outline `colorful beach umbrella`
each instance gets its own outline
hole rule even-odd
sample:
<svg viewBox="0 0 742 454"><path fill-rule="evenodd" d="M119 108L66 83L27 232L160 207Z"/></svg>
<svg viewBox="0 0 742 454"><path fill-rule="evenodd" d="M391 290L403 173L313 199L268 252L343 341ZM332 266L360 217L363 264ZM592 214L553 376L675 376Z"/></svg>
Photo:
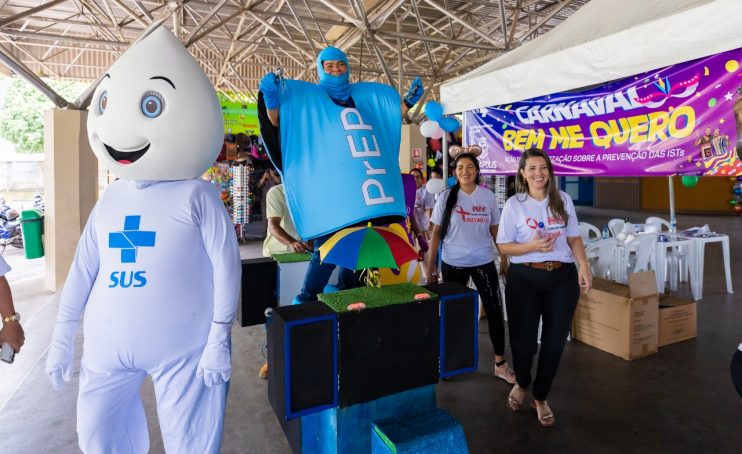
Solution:
<svg viewBox="0 0 742 454"><path fill-rule="evenodd" d="M328 239L320 248L320 257L322 261L355 270L367 268L399 268L404 264L417 258L417 253L404 237L390 228L372 226L370 224L365 227L352 227L341 230Z"/></svg>

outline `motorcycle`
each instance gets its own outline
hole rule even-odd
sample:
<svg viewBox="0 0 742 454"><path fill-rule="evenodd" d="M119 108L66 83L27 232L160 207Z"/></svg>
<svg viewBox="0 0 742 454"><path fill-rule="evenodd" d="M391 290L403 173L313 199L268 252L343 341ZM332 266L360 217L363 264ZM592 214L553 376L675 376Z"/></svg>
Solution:
<svg viewBox="0 0 742 454"><path fill-rule="evenodd" d="M24 247L19 217L18 212L7 205L4 199L0 199L0 251L3 251L7 245L11 245L17 248L22 248Z"/></svg>
<svg viewBox="0 0 742 454"><path fill-rule="evenodd" d="M32 209L36 210L43 214L45 210L44 200L42 195L37 193L34 197L32 203Z"/></svg>

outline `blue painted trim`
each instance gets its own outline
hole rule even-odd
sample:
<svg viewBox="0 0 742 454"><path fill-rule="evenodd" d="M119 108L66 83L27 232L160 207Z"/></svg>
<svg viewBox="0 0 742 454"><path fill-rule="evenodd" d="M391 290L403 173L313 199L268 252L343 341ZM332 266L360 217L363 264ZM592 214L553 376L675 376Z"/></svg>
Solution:
<svg viewBox="0 0 742 454"><path fill-rule="evenodd" d="M479 301L479 296L477 291L472 291L460 294L440 297L440 307L439 311L441 315L440 320L440 355L439 374L441 378L445 378L464 373L476 371L478 368L478 343ZM473 367L465 368L444 372L445 366L445 312L443 309L444 302L451 299L463 297L462 295L474 298L474 320L473 333L476 333L473 337L474 363Z"/></svg>
<svg viewBox="0 0 742 454"><path fill-rule="evenodd" d="M285 326L285 346L291 346L291 328L302 325L330 320L333 327L333 375L333 399L332 403L314 407L295 412L291 411L291 394L290 379L291 373L290 352L290 348L284 348L284 364L285 374L284 379L285 401L285 415L286 420L292 419L338 406L338 342L337 329L338 323L336 314L325 315L287 322Z"/></svg>

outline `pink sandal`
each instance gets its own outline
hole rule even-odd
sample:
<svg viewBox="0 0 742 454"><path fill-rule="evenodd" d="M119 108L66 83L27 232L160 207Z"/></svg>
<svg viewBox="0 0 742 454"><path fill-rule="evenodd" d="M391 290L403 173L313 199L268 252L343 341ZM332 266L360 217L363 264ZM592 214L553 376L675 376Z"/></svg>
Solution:
<svg viewBox="0 0 742 454"><path fill-rule="evenodd" d="M504 360L500 362L495 362L494 369L494 376L503 380L510 384L516 384L516 379L514 371L507 365L506 360Z"/></svg>
<svg viewBox="0 0 742 454"><path fill-rule="evenodd" d="M515 384L512 389L508 396L507 405L509 409L515 412L519 411L523 403L526 394L526 390L522 388Z"/></svg>
<svg viewBox="0 0 742 454"><path fill-rule="evenodd" d="M546 401L540 401L534 400L531 405L532 408L536 410L539 422L542 426L547 428L555 426L555 419L554 415Z"/></svg>

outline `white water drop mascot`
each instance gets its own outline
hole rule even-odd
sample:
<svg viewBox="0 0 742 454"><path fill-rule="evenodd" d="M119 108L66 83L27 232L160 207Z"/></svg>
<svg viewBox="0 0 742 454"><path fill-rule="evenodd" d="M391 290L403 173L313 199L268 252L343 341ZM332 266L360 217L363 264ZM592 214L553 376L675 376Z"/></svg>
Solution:
<svg viewBox="0 0 742 454"><path fill-rule="evenodd" d="M106 189L93 209L81 238L61 297L58 317L45 369L56 390L72 377L75 334L84 311L84 338L77 412L78 444L85 453L146 453L149 448L148 430L139 390L147 374L152 378L165 450L172 453L215 453L219 451L230 371L230 330L235 317L240 279L240 259L234 230L215 187L198 178L216 158L223 138L223 121L217 96L209 80L181 43L162 26L125 53L108 71L94 93L88 118L88 135L93 150L102 165L120 177Z"/></svg>

